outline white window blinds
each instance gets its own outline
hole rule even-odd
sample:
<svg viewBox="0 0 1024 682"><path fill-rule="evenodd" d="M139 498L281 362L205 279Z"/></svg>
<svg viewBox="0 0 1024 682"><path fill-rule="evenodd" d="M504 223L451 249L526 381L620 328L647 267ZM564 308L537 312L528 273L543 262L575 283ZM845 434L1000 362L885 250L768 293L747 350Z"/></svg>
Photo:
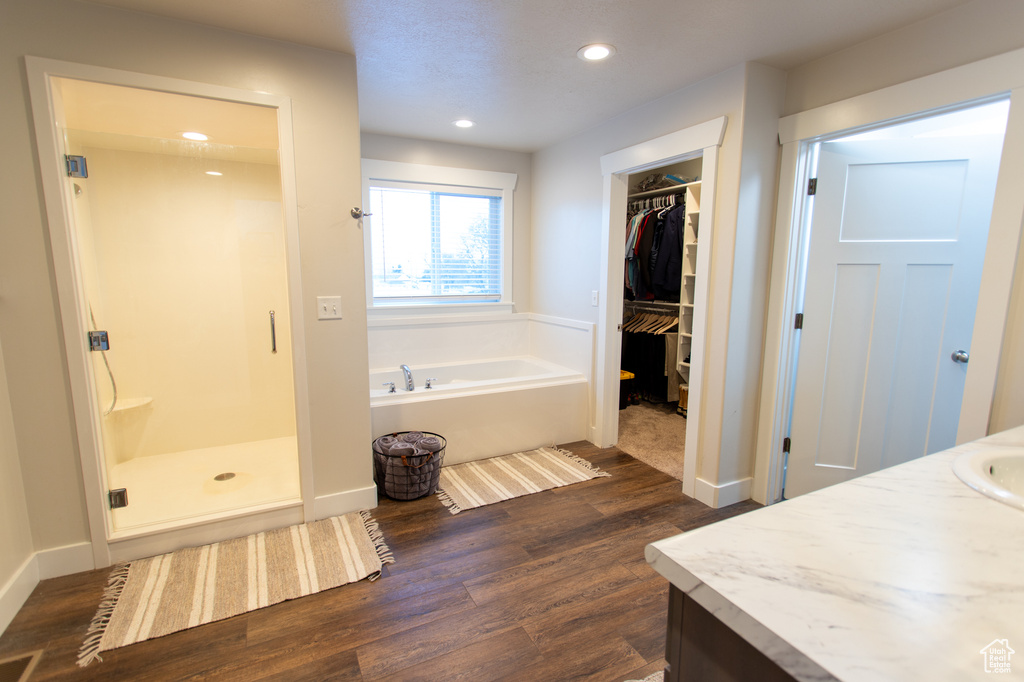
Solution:
<svg viewBox="0 0 1024 682"><path fill-rule="evenodd" d="M502 297L503 273L503 211L501 190L374 180L369 187L370 209L370 238L373 300L382 303L445 301L500 301Z"/></svg>

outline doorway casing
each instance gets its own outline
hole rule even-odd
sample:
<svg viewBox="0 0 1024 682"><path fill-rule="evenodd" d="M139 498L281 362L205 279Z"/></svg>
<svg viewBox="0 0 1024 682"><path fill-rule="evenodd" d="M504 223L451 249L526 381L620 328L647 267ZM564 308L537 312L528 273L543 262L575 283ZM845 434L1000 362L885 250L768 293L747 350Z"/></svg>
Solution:
<svg viewBox="0 0 1024 682"><path fill-rule="evenodd" d="M620 325L623 313L622 274L625 255L625 224L629 175L696 158L702 158L700 224L708 226L707 233L714 234L714 209L718 156L728 124L724 116L601 156L603 197L600 301L594 377L595 413L592 441L602 448L615 445L618 433L619 378L621 343ZM694 344L691 348L690 396L684 470L683 493L701 500L697 485L699 441L702 428L721 428L720 424L701 423L703 416L701 394L707 304L709 289L706 281L697 283L693 329ZM707 266L711 258L711 239L697 253ZM714 506L713 500L702 499L705 503Z"/></svg>
<svg viewBox="0 0 1024 682"><path fill-rule="evenodd" d="M28 56L26 64L57 289L87 509L94 565L99 568L121 560L160 553L182 546L203 544L313 518L313 475L299 256L298 222L290 98L281 96L151 75ZM87 346L84 296L79 279L70 192L63 178L62 107L51 84L54 78L67 78L275 108L278 118L278 143L291 322L292 356L299 463L301 505L260 507L217 521L162 527L122 539L115 536L106 511L100 427Z"/></svg>
<svg viewBox="0 0 1024 682"><path fill-rule="evenodd" d="M781 499L784 466L783 443L786 434L796 360L796 335L793 322L800 286L800 256L806 245L807 219L803 190L808 182L809 157L815 139L871 126L886 125L1007 94L1011 102L990 225L982 280L972 337L971 362L968 368L956 443L971 441L987 434L1024 214L1024 196L1018 190L1024 183L1024 60L1024 50L1019 50L782 118L778 124L782 152L757 433L753 499L765 505Z"/></svg>

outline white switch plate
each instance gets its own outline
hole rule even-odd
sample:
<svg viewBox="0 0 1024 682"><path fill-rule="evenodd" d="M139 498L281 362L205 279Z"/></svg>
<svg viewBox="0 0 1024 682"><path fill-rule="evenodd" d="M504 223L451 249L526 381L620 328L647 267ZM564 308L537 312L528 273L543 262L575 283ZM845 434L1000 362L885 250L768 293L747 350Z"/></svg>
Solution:
<svg viewBox="0 0 1024 682"><path fill-rule="evenodd" d="M598 291L594 290L591 295L591 305L595 307L598 306Z"/></svg>
<svg viewBox="0 0 1024 682"><path fill-rule="evenodd" d="M319 320L342 319L341 304L341 296L319 296L317 299L317 316Z"/></svg>

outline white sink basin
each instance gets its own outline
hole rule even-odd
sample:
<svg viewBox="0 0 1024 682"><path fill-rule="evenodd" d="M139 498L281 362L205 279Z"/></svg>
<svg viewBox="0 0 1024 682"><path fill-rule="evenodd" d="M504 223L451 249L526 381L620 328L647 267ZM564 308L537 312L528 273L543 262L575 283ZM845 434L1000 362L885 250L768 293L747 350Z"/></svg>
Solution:
<svg viewBox="0 0 1024 682"><path fill-rule="evenodd" d="M1014 507L1024 509L1024 452L993 451L966 453L956 458L953 463L954 472L961 481L984 495Z"/></svg>

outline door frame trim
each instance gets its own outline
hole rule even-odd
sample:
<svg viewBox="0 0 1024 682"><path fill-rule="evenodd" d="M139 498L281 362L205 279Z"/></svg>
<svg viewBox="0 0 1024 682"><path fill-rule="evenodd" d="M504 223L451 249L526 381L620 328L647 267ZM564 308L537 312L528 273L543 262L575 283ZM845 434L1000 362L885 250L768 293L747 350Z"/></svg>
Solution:
<svg viewBox="0 0 1024 682"><path fill-rule="evenodd" d="M807 184L807 142L847 130L892 123L999 96L1010 95L1011 106L1000 165L972 339L972 361L967 374L957 438L958 444L987 435L1024 213L1024 195L1015 190L1024 184L1024 48L782 118L778 124L782 155L767 318L756 446L753 499L764 504L776 502L781 497L784 459L782 444L792 399L791 379L795 370L795 332L791 324L797 299L799 254L804 247L803 232L807 218L802 189Z"/></svg>
<svg viewBox="0 0 1024 682"><path fill-rule="evenodd" d="M112 564L114 534L105 505L106 478L102 458L100 414L93 389L93 374L85 338L86 328L84 294L80 282L70 189L64 181L62 128L63 109L52 86L53 78L67 78L271 107L278 111L279 152L291 324L291 336L302 515L306 521L313 518L313 473L299 253L299 241L291 103L288 97L192 81L43 58L26 56L25 62L59 304L60 315L87 514L95 565L101 567ZM233 524L225 517L224 538L234 537ZM206 535L217 534L214 521L206 525Z"/></svg>
<svg viewBox="0 0 1024 682"><path fill-rule="evenodd" d="M629 175L697 157L702 157L700 221L713 234L718 158L729 118L722 116L636 145L602 155L600 159L603 182L601 254L599 298L602 302L598 314L593 391L594 412L591 441L601 447L611 447L617 442L621 353L621 332L619 328L623 313L622 272L625 253L624 217L626 213ZM697 481L700 436L704 428L721 427L708 424L708 417L702 417L703 345L693 344L691 348L690 387L697 387L698 399L689 404L688 423L694 425L695 433L687 435L684 458L683 493L712 505L716 487L705 485L698 492ZM701 316L694 315L693 338L703 338L710 287L706 282L702 291L695 290L695 302L700 301ZM711 239L698 252L698 257L706 259L704 272L708 272L711 256Z"/></svg>

